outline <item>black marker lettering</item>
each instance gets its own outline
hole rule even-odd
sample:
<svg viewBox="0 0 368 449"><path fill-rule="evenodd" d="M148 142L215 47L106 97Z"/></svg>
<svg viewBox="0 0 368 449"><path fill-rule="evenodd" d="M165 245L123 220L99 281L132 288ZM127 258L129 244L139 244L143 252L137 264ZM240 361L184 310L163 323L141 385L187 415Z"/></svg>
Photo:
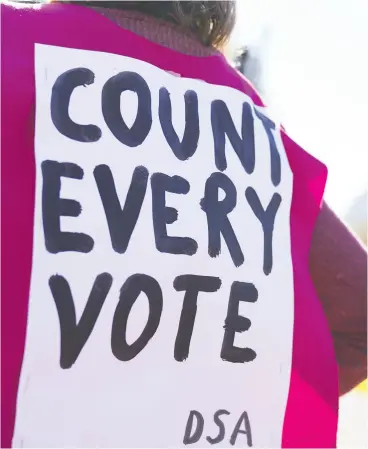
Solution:
<svg viewBox="0 0 368 449"><path fill-rule="evenodd" d="M52 89L51 102L50 108L52 121L57 130L64 136L76 141L83 142L95 142L99 140L102 134L100 128L94 125L83 125L75 123L69 116L69 107L72 94L76 87L90 85L94 83L95 76L93 72L86 68L75 68L67 71L59 76L55 82Z"/></svg>
<svg viewBox="0 0 368 449"><path fill-rule="evenodd" d="M162 87L159 92L159 116L161 127L167 141L176 157L182 161L186 160L193 156L198 146L199 132L198 98L196 92L189 90L184 94L185 106L185 127L182 140L181 142L173 126L172 119L172 108L170 94L166 88Z"/></svg>
<svg viewBox="0 0 368 449"><path fill-rule="evenodd" d="M183 442L184 445L193 444L199 441L202 435L204 426L204 419L201 413L191 409L188 419L185 431ZM195 430L193 434L191 434L193 430L194 418L196 418L196 426Z"/></svg>
<svg viewBox="0 0 368 449"><path fill-rule="evenodd" d="M271 179L274 186L278 186L281 181L281 162L280 155L278 151L273 132L275 129L275 123L255 108L255 112L256 116L260 119L263 125L267 135L269 141L270 147L271 171Z"/></svg>
<svg viewBox="0 0 368 449"><path fill-rule="evenodd" d="M246 435L247 439L247 443L248 447L252 447L252 436L250 423L249 418L247 412L243 412L238 421L231 436L230 441L230 445L234 446L236 442L238 434L242 434ZM241 427L244 422L244 430L241 429Z"/></svg>
<svg viewBox="0 0 368 449"><path fill-rule="evenodd" d="M214 416L214 420L215 424L219 427L219 432L217 436L218 437L212 438L208 436L206 437L207 441L212 445L222 442L225 436L225 426L223 422L221 421L220 416L223 415L231 415L229 414L231 413L226 410L219 410L215 412Z"/></svg>
<svg viewBox="0 0 368 449"><path fill-rule="evenodd" d="M240 333L248 330L251 326L251 322L249 319L239 315L239 301L254 303L258 298L258 292L256 288L253 284L241 282L233 282L231 289L227 315L224 328L225 329L223 343L221 351L221 358L226 361L234 363L243 363L253 361L256 356L256 352L249 348L239 348L234 345L235 333Z"/></svg>
<svg viewBox="0 0 368 449"><path fill-rule="evenodd" d="M162 291L157 281L153 278L144 274L136 274L129 277L121 288L119 301L114 314L112 327L111 342L112 352L117 359L123 361L128 361L133 359L143 350L154 335L159 325L163 306L163 300ZM135 342L129 345L126 340L126 335L127 323L131 309L142 292L146 294L149 306L149 314L147 322L144 329Z"/></svg>
<svg viewBox="0 0 368 449"><path fill-rule="evenodd" d="M232 182L225 174L219 173L213 173L206 182L205 189L205 195L201 202L201 208L207 214L208 232L208 252L211 257L217 257L221 251L221 233L227 245L234 264L237 268L244 263L244 256L236 236L229 220L228 215L236 206L237 198L236 188ZM225 194L225 198L219 201L219 189L223 190Z"/></svg>
<svg viewBox="0 0 368 449"><path fill-rule="evenodd" d="M90 336L111 287L113 279L111 275L106 272L97 276L93 286L83 313L78 324L76 322L76 315L74 303L70 287L67 281L64 277L58 275L52 276L49 280L49 284L57 309L60 324L61 342L60 365L62 369L67 369L72 367Z"/></svg>
<svg viewBox="0 0 368 449"><path fill-rule="evenodd" d="M106 123L112 133L121 143L130 147L136 147L142 144L148 135L152 125L151 95L149 87L145 80L139 74L132 72L122 72L112 77L107 81L102 90L102 112ZM126 91L131 91L136 93L138 98L138 105L136 117L133 125L129 128L126 124L121 113L121 94Z"/></svg>
<svg viewBox="0 0 368 449"><path fill-rule="evenodd" d="M263 271L267 276L271 273L273 265L273 235L275 219L278 210L281 203L281 196L277 193L274 194L265 211L260 201L256 191L252 188L248 187L245 193L246 198L254 213L260 222L261 223L264 235L264 256Z"/></svg>
<svg viewBox="0 0 368 449"><path fill-rule="evenodd" d="M81 233L62 232L60 226L60 216L77 217L81 214L81 204L74 200L60 198L61 181L61 177L65 177L80 180L84 177L82 168L75 164L71 163L61 163L54 161L44 161L41 165L43 179L42 194L42 210L45 244L47 251L53 254L68 251L73 251L87 253L93 249L94 243L93 239L88 235Z"/></svg>
<svg viewBox="0 0 368 449"><path fill-rule="evenodd" d="M225 154L225 136L227 135L245 171L249 174L253 173L255 166L255 150L254 127L254 122L251 105L247 102L243 102L242 115L241 138L235 127L228 108L225 102L221 100L214 100L211 105L211 120L213 133L215 154L215 163L218 170L223 171L227 169L227 162Z"/></svg>
<svg viewBox="0 0 368 449"><path fill-rule="evenodd" d="M176 291L185 291L183 304L176 341L175 340L174 356L175 360L181 362L187 359L189 354L189 350L197 309L198 292L215 292L221 287L221 280L215 277L188 275L182 275L174 279L174 287Z"/></svg>
<svg viewBox="0 0 368 449"><path fill-rule="evenodd" d="M179 176L175 176L171 177L161 173L156 173L151 176L152 198L152 210L156 247L158 251L165 253L192 255L196 253L198 246L196 241L188 237L172 237L167 235L167 224L171 224L177 221L178 213L176 209L166 206L166 192L181 194L188 194L190 187L188 181Z"/></svg>
<svg viewBox="0 0 368 449"><path fill-rule="evenodd" d="M126 251L131 237L138 219L146 192L148 179L148 172L146 168L142 166L136 167L134 171L123 209L122 209L117 194L113 177L110 168L106 165L98 165L94 171L94 175L102 202L107 220L111 240L113 249L118 253L122 254Z"/></svg>

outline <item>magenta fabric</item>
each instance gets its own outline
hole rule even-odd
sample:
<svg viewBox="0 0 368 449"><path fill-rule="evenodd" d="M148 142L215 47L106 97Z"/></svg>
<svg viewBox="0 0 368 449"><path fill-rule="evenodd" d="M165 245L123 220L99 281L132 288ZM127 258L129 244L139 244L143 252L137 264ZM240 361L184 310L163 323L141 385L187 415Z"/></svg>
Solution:
<svg viewBox="0 0 368 449"><path fill-rule="evenodd" d="M34 85L34 44L38 43L119 54L142 60L168 71L176 72L184 77L200 79L212 84L225 85L246 93L258 105L262 105L261 99L247 81L226 63L222 55L200 58L179 53L151 42L119 27L94 11L81 6L67 5L48 5L39 11L26 8L16 9L2 5L2 94L2 168L2 315L1 320L2 356L2 447L10 447L15 419L17 390L24 349L32 259L35 176L34 145L35 90ZM326 167L305 152L283 132L283 140L294 177L293 195L291 213L291 234L295 297L295 317L291 381L283 431L283 448L327 448L336 447L338 404L337 368L330 334L309 274L308 257L313 228L319 211L327 174Z"/></svg>

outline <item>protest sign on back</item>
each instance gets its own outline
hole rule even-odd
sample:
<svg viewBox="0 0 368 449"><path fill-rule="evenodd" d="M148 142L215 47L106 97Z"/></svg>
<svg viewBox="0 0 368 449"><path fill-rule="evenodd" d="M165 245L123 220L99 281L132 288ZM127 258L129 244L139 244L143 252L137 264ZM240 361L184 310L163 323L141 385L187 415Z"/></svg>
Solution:
<svg viewBox="0 0 368 449"><path fill-rule="evenodd" d="M36 100L35 151L36 163L36 196L33 263L26 344L18 396L14 445L26 447L165 447L192 446L281 447L283 424L290 383L294 313L294 291L290 236L290 212L293 179L279 131L264 109L254 105L249 97L233 89L175 76L147 63L118 55L42 45L35 46Z"/></svg>

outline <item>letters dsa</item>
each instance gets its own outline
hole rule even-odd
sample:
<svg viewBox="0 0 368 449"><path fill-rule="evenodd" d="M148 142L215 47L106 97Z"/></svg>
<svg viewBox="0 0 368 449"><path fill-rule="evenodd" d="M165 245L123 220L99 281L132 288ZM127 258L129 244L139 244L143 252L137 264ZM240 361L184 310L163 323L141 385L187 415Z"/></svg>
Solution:
<svg viewBox="0 0 368 449"><path fill-rule="evenodd" d="M183 442L186 445L197 443L201 438L203 434L205 422L203 415L199 412L195 410L191 410L187 422ZM244 411L238 419L232 431L228 442L233 446L236 442L239 434L244 434L247 447L252 447L252 435L250 422L247 411ZM226 416L230 415L230 412L226 410L217 410L214 414L213 419L214 423L218 428L218 434L214 437L206 436L206 440L212 445L218 444L224 440L226 436L226 428L225 426Z"/></svg>

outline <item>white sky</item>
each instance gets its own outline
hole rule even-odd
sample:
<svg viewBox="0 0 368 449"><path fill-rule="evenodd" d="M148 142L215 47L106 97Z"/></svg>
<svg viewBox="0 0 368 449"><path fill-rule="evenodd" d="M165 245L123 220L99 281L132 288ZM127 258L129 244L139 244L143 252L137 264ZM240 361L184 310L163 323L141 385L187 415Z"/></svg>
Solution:
<svg viewBox="0 0 368 449"><path fill-rule="evenodd" d="M291 136L307 150L326 163L329 169L329 179L325 198L338 213L344 213L354 197L360 194L367 187L368 123L368 0L279 0L238 0L238 22L233 41L233 46L256 43L262 64L264 99L273 108Z"/></svg>

